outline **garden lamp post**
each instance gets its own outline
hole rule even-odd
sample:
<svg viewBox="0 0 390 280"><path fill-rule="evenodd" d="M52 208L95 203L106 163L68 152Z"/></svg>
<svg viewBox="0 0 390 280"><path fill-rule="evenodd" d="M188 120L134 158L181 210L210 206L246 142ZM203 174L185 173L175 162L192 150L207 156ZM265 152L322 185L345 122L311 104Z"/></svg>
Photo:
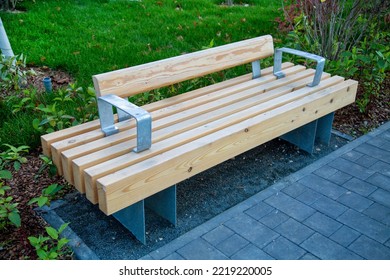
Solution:
<svg viewBox="0 0 390 280"><path fill-rule="evenodd" d="M14 57L14 53L13 52L9 41L3 24L1 18L0 19L0 49L2 53L5 57Z"/></svg>

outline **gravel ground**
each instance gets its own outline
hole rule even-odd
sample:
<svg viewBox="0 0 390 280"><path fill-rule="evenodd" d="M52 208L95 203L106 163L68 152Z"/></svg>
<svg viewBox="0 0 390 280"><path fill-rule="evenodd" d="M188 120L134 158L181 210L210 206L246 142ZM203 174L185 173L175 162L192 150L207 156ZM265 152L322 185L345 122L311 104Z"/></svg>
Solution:
<svg viewBox="0 0 390 280"><path fill-rule="evenodd" d="M326 155L347 143L347 140L333 135L329 147L321 145L316 146L315 151L312 155L301 151L292 145L282 140L276 139L247 152L182 182L177 185L177 226L175 227L150 211L146 213L147 244L143 245L134 238L132 234L111 216L107 217L100 211L96 205L92 205L83 195L72 193L65 197L65 203L54 211L66 222L70 222L70 227L100 259L137 259L162 246L235 205L273 184L277 181Z"/></svg>

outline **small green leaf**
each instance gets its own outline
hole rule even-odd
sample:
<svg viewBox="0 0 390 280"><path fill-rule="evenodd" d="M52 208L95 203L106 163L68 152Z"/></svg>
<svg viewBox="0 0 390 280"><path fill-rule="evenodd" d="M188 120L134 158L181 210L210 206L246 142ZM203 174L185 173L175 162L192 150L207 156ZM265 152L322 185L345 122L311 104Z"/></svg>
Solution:
<svg viewBox="0 0 390 280"><path fill-rule="evenodd" d="M44 196L40 196L37 201L38 206L41 207L45 205L48 201L48 198Z"/></svg>
<svg viewBox="0 0 390 280"><path fill-rule="evenodd" d="M12 173L10 171L6 170L0 170L0 179L6 179L8 180L12 179Z"/></svg>
<svg viewBox="0 0 390 280"><path fill-rule="evenodd" d="M47 252L42 249L38 249L37 252L37 256L38 254L39 259L43 260L47 260L48 254L47 256Z"/></svg>
<svg viewBox="0 0 390 280"><path fill-rule="evenodd" d="M28 238L28 239L31 245L34 247L38 245L38 238L34 237L35 236L31 236L29 237Z"/></svg>
<svg viewBox="0 0 390 280"><path fill-rule="evenodd" d="M58 238L58 234L57 230L53 229L55 228L49 227L44 228L46 229L46 231L50 237L57 240Z"/></svg>
<svg viewBox="0 0 390 280"><path fill-rule="evenodd" d="M65 238L63 238L59 240L58 243L58 248L60 251L63 247L64 246L69 242L69 240Z"/></svg>
<svg viewBox="0 0 390 280"><path fill-rule="evenodd" d="M38 202L38 198L32 198L28 203L28 205L30 205Z"/></svg>
<svg viewBox="0 0 390 280"><path fill-rule="evenodd" d="M70 223L65 223L61 225L58 231L59 234L61 234L64 230L69 224Z"/></svg>
<svg viewBox="0 0 390 280"><path fill-rule="evenodd" d="M15 161L13 166L15 170L15 171L19 171L21 167L21 163L19 161Z"/></svg>
<svg viewBox="0 0 390 280"><path fill-rule="evenodd" d="M11 222L12 223L17 227L20 227L21 225L21 220L20 215L16 212L11 212L8 214L8 218Z"/></svg>

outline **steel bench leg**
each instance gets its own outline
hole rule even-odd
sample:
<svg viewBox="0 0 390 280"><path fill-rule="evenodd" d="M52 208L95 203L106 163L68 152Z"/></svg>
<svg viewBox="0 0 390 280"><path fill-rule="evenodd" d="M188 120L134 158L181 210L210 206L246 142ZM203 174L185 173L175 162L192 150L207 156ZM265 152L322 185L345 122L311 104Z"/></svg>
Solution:
<svg viewBox="0 0 390 280"><path fill-rule="evenodd" d="M283 135L280 138L293 144L300 148L302 150L312 154L314 150L315 143L320 143L328 145L330 140L334 113L329 114L324 116Z"/></svg>
<svg viewBox="0 0 390 280"><path fill-rule="evenodd" d="M177 218L176 211L177 207L176 200L176 185L173 186L158 193L137 203L127 207L113 214L113 216L135 236L138 240L144 244L146 244L145 225L145 207L147 207L155 212L162 217L166 219L176 226L177 222Z"/></svg>

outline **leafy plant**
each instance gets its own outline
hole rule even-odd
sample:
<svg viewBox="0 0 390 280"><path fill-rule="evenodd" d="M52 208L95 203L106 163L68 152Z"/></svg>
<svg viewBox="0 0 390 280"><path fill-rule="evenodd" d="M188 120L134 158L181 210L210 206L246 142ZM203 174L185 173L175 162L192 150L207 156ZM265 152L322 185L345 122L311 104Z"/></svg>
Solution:
<svg viewBox="0 0 390 280"><path fill-rule="evenodd" d="M0 79L2 82L1 86L6 90L19 90L26 85L27 81L27 75L35 75L35 72L32 70L25 70L26 66L26 57L22 54L17 55L13 57L7 57L1 53L0 66Z"/></svg>
<svg viewBox="0 0 390 280"><path fill-rule="evenodd" d="M22 91L23 97L19 96L11 95L7 98L7 102L12 108L12 113L15 114L21 111L30 112L31 112L35 109L36 105L39 101L38 100L38 96L37 91L34 87L30 89L26 89Z"/></svg>
<svg viewBox="0 0 390 280"><path fill-rule="evenodd" d="M11 224L17 227L21 227L21 220L18 209L17 210L18 203L12 203L13 197L11 196L6 196L6 191L7 191L11 188L8 186L3 186L3 182L0 182L0 229L7 227L7 225Z"/></svg>
<svg viewBox="0 0 390 280"><path fill-rule="evenodd" d="M77 124L75 117L66 114L64 110L57 110L57 103L49 105L45 105L41 104L35 109L44 113L41 120L37 118L33 120L33 128L42 133L48 133L68 127L72 126Z"/></svg>
<svg viewBox="0 0 390 280"><path fill-rule="evenodd" d="M62 186L57 184L53 184L43 189L42 192L41 196L31 199L28 203L28 205L31 205L36 203L39 207L41 207L45 205L50 205L51 200L52 200L57 193L64 187Z"/></svg>
<svg viewBox="0 0 390 280"><path fill-rule="evenodd" d="M16 171L20 170L21 164L22 164L27 162L27 158L22 156L21 154L26 153L28 153L29 149L29 146L21 145L23 146L15 147L13 146L8 144L4 144L2 145L8 147L8 149L0 154L0 166L3 167L8 164L8 163L13 162L13 166Z"/></svg>
<svg viewBox="0 0 390 280"><path fill-rule="evenodd" d="M62 224L58 230L52 227L45 227L46 232L47 236L40 235L37 237L32 236L28 237L29 242L35 249L39 259L44 260L53 260L58 259L67 254L69 249L65 245L70 241L65 238L60 238L60 236L69 224L70 223Z"/></svg>
<svg viewBox="0 0 390 280"><path fill-rule="evenodd" d="M40 155L39 157L43 162L41 166L37 172L37 173L36 177L40 174L46 169L48 169L49 175L52 176L56 175L57 173L57 168L54 164L51 158L48 157L44 155Z"/></svg>

